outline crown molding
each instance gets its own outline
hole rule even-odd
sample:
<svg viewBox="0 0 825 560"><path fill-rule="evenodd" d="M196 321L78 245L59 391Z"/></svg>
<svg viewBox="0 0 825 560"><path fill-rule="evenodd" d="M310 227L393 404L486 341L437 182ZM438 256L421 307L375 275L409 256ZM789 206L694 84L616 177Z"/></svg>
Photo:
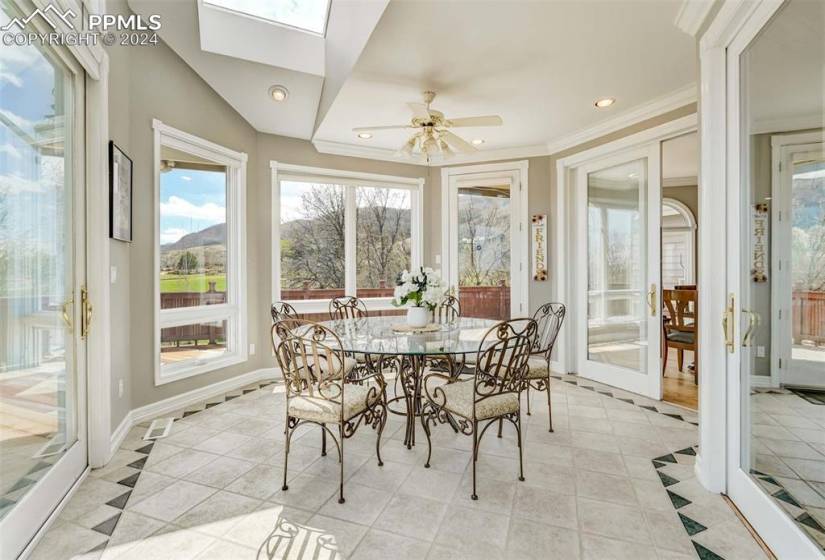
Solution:
<svg viewBox="0 0 825 560"><path fill-rule="evenodd" d="M672 177L662 178L661 185L663 188L670 187L693 186L698 186L698 176L685 176L683 177Z"/></svg>
<svg viewBox="0 0 825 560"><path fill-rule="evenodd" d="M428 161L420 155L410 156L398 156L394 150L315 139L312 142L318 152L328 154L395 162L426 167L441 167L447 165L470 163L478 163L549 155L546 145L542 144L527 146L478 151L470 154L457 154L448 158L437 156Z"/></svg>
<svg viewBox="0 0 825 560"><path fill-rule="evenodd" d="M547 153L555 154L580 145L628 127L651 118L659 116L697 101L697 87L694 82L667 95L637 106L599 124L551 141L547 142Z"/></svg>
<svg viewBox="0 0 825 560"><path fill-rule="evenodd" d="M684 32L695 37L698 33L710 12L714 4L713 0L683 0L682 4L674 22L677 27Z"/></svg>
<svg viewBox="0 0 825 560"><path fill-rule="evenodd" d="M430 167L441 167L447 165L470 163L477 163L545 156L555 154L663 114L696 102L697 98L696 84L691 84L669 94L633 108L594 126L543 144L478 151L470 154L457 154L449 158L437 156L428 161L420 155L410 157L400 156L392 149L381 148L316 139L311 140L318 153L355 157Z"/></svg>

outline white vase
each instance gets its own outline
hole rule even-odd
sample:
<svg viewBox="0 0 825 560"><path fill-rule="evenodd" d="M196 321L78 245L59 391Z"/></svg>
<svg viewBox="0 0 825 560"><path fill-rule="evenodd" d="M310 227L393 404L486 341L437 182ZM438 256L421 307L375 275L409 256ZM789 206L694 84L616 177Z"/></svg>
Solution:
<svg viewBox="0 0 825 560"><path fill-rule="evenodd" d="M429 322L430 313L427 307L414 306L407 309L407 325L414 328L422 328L427 326Z"/></svg>

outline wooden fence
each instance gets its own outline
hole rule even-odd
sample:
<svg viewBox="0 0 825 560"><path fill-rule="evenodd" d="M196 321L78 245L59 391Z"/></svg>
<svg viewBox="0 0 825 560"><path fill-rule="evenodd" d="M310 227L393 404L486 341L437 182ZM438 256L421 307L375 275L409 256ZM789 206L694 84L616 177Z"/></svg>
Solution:
<svg viewBox="0 0 825 560"><path fill-rule="evenodd" d="M800 344L804 341L812 342L818 345L825 343L825 291L812 292L808 291L793 291L792 306L793 340L794 344Z"/></svg>

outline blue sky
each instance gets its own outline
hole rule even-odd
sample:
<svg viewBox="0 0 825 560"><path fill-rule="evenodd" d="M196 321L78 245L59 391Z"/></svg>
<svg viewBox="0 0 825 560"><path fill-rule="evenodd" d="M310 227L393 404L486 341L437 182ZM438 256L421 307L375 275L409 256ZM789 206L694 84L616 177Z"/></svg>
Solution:
<svg viewBox="0 0 825 560"><path fill-rule="evenodd" d="M161 206L160 229L162 244L173 243L185 235L226 221L226 176L224 172L205 171L182 169L174 169L161 174L160 199Z"/></svg>

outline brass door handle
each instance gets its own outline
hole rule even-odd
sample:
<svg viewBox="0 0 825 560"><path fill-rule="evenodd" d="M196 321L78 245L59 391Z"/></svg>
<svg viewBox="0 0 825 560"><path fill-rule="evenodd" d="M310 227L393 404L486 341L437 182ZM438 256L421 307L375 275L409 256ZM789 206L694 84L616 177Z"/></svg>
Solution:
<svg viewBox="0 0 825 560"><path fill-rule="evenodd" d="M85 339L88 335L89 332L93 314L93 307L89 300L87 288L86 290L85 286L81 288L81 337Z"/></svg>
<svg viewBox="0 0 825 560"><path fill-rule="evenodd" d="M657 288L655 283L652 284L648 293L648 303L650 311L650 316L656 316L657 309L656 304Z"/></svg>
<svg viewBox="0 0 825 560"><path fill-rule="evenodd" d="M69 300L68 300L62 304L62 318L64 322L69 333L73 333L73 325L72 316L74 300L72 295Z"/></svg>
<svg viewBox="0 0 825 560"><path fill-rule="evenodd" d="M734 295L730 293L728 303L722 316L722 324L725 343L726 348L729 353L733 353L735 348L734 336L735 332L735 326L733 321L735 305Z"/></svg>
<svg viewBox="0 0 825 560"><path fill-rule="evenodd" d="M748 314L748 327L743 337L742 346L744 347L748 347L752 345L753 340L756 328L758 327L761 321L761 318L759 314L755 312L742 309L742 312Z"/></svg>

